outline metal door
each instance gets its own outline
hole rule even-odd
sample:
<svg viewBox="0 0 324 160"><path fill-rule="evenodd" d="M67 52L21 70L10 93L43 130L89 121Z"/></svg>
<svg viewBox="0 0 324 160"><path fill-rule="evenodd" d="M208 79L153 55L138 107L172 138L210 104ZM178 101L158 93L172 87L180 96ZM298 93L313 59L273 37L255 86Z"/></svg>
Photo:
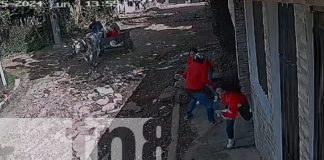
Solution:
<svg viewBox="0 0 324 160"><path fill-rule="evenodd" d="M314 62L315 75L315 116L314 114L315 120L315 142L314 146L315 156L314 160L323 160L324 158L324 107L324 53L324 13L315 12L317 13L315 13L314 22L315 22L314 27L314 33L315 55L314 59L315 63Z"/></svg>
<svg viewBox="0 0 324 160"><path fill-rule="evenodd" d="M298 103L298 90L297 73L297 69L296 42L295 29L294 12L294 8L293 4L287 4L279 3L279 10L278 14L279 18L279 44L280 66L281 97L282 118L283 134L283 160L299 160L299 126Z"/></svg>

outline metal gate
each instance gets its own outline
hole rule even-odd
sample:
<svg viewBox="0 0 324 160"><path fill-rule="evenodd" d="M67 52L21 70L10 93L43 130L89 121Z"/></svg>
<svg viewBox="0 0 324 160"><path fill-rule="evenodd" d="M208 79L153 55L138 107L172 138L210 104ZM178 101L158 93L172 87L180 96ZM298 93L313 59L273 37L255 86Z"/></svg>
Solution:
<svg viewBox="0 0 324 160"><path fill-rule="evenodd" d="M297 68L296 61L297 63L296 50L295 22L294 15L294 8L293 4L287 4L279 3L278 9L279 23L279 45L280 67L281 96L282 119L283 133L283 160L299 160L299 131L298 98Z"/></svg>
<svg viewBox="0 0 324 160"><path fill-rule="evenodd" d="M315 70L315 125L315 138L314 142L315 160L323 160L324 158L324 122L324 87L324 13L315 12L317 13L315 13L314 22L315 22L314 26L314 32L315 41L314 39L315 49L315 56L314 58L315 62L314 66Z"/></svg>

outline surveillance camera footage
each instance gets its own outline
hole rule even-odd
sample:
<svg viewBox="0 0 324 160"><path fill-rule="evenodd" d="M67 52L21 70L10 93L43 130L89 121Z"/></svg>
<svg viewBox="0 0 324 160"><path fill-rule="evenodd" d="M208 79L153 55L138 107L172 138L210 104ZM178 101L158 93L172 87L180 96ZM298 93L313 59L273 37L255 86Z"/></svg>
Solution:
<svg viewBox="0 0 324 160"><path fill-rule="evenodd" d="M0 0L0 160L181 160L324 160L324 0L318 0Z"/></svg>

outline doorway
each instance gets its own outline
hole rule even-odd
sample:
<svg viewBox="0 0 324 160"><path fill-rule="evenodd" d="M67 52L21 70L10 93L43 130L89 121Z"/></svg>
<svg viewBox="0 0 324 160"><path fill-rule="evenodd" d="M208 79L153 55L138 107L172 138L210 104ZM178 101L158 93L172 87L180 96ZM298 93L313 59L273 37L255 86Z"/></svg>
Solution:
<svg viewBox="0 0 324 160"><path fill-rule="evenodd" d="M314 114L315 125L314 130L315 128L314 150L315 154L314 153L315 160L323 160L324 158L324 107L324 53L324 13L322 12L315 12L314 19L314 41L315 49L314 66L315 78L314 76L315 84L315 111L314 109L315 116Z"/></svg>

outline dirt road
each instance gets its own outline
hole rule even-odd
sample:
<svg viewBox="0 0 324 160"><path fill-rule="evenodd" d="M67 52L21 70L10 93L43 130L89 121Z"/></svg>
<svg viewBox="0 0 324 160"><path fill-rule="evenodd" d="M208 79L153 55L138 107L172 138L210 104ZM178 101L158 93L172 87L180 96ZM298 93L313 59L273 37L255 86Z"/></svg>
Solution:
<svg viewBox="0 0 324 160"><path fill-rule="evenodd" d="M72 57L70 48L47 49L30 55L22 55L9 58L5 61L6 70L21 77L22 81L19 91L14 98L6 105L6 109L2 111L1 117L38 118L71 118L75 121L69 133L73 139L73 156L76 158L80 157L82 150L78 141L78 136L85 131L81 129L84 120L89 117L100 118L126 117L131 118L145 118L152 117L164 122L162 134L170 135L171 121L171 116L173 101L159 101L160 94L169 86L173 85L175 73L182 72L187 59L184 53L193 47L197 47L203 52L220 51L217 40L213 35L208 11L205 5L152 11L150 15L143 18L132 18L125 21L122 27L143 26L131 29L131 37L134 42L135 50L130 53L124 53L120 51L113 52L102 55L100 63L96 69L91 71L81 57ZM99 147L99 151L103 156L106 151L104 145ZM170 140L163 142L164 151L169 144ZM179 146L179 153L183 153L186 146ZM191 138L178 141L184 144ZM191 131L181 130L189 135ZM105 135L99 141L105 142ZM166 159L166 151L161 158ZM184 129L186 124L182 123ZM180 117L180 122L184 118ZM104 130L100 132L104 135Z"/></svg>

